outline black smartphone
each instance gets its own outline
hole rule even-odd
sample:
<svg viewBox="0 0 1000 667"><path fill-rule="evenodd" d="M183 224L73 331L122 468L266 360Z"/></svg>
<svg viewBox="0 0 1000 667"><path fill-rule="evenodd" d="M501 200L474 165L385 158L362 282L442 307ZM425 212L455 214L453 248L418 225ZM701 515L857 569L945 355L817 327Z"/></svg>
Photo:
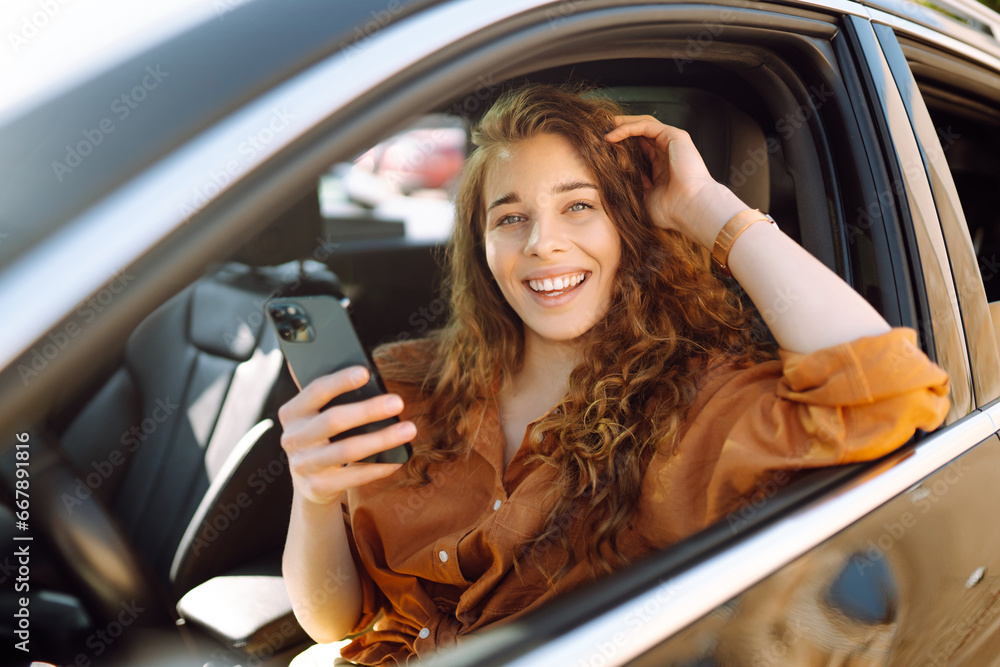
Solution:
<svg viewBox="0 0 1000 667"><path fill-rule="evenodd" d="M374 364L360 342L348 314L339 299L332 296L302 296L270 299L264 306L267 317L278 336L279 344L290 370L300 386L304 387L318 377L352 366L366 366L371 374L369 380L363 387L346 393L334 399L323 408L354 402L387 393ZM363 459L367 462L405 463L409 458L412 449L408 443ZM331 439L333 441L355 435L373 432L399 421L396 417L351 429Z"/></svg>

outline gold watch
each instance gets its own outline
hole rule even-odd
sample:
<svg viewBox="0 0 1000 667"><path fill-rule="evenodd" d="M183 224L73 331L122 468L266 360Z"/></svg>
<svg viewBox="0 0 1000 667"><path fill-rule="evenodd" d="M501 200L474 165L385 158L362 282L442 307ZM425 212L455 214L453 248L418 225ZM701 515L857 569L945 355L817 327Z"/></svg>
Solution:
<svg viewBox="0 0 1000 667"><path fill-rule="evenodd" d="M731 218L721 229L715 241L712 252L712 259L714 264L723 275L729 277L731 273L728 267L728 257L733 244L740 234L756 222L766 221L774 225L778 224L771 216L757 209L745 209Z"/></svg>

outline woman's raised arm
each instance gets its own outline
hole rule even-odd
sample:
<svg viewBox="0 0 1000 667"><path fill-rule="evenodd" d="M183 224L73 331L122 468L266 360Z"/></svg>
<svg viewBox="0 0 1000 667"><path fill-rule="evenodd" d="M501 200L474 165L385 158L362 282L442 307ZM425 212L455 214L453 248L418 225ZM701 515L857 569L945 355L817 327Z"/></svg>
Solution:
<svg viewBox="0 0 1000 667"><path fill-rule="evenodd" d="M867 302L836 274L773 225L757 222L746 228L732 244L728 257L728 268L753 301L780 346L792 352L807 353L863 337L885 333L891 327ZM611 142L638 136L653 168L646 192L646 205L654 223L665 229L677 230L711 250L720 231L731 218L749 207L726 187L712 178L687 132L661 123L650 116L624 116L616 118L619 126L605 136Z"/></svg>

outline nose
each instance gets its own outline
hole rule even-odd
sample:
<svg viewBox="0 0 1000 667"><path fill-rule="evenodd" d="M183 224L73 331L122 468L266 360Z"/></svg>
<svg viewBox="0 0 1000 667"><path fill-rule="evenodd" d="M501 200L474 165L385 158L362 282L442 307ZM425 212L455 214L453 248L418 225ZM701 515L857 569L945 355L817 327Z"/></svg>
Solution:
<svg viewBox="0 0 1000 667"><path fill-rule="evenodd" d="M555 253L562 252L569 249L570 241L566 234L566 230L555 217L548 215L537 216L531 228L524 249L524 254L528 256L548 257Z"/></svg>

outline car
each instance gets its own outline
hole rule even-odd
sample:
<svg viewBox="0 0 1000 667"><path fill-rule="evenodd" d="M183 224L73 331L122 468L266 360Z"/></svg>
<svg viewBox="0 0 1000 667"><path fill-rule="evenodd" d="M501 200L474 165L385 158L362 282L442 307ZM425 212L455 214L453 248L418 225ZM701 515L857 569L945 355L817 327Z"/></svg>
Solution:
<svg viewBox="0 0 1000 667"><path fill-rule="evenodd" d="M65 62L28 82L0 111L0 311L5 313L0 356L1 543L3 661L65 665L284 665L312 643L295 621L279 570L291 490L274 411L296 391L263 318L263 301L278 294L329 294L349 300L360 337L369 346L417 337L444 323L447 308L437 256L450 228L449 190L468 150L469 129L504 89L519 82L579 82L690 132L714 174L847 281L894 326L914 327L922 347L952 378L947 422L878 461L774 478L723 521L675 545L429 659L433 665L1000 665L1000 537L993 511L1000 503L1000 326L1000 223L991 198L1000 190L1000 16L970 0L784 0L777 2L610 0L354 0L223 1L187 4L148 32L135 31L85 62ZM22 18L19 48L69 7L52 2ZM762 307L778 311L806 294L787 292ZM316 596L336 596L336 572Z"/></svg>

